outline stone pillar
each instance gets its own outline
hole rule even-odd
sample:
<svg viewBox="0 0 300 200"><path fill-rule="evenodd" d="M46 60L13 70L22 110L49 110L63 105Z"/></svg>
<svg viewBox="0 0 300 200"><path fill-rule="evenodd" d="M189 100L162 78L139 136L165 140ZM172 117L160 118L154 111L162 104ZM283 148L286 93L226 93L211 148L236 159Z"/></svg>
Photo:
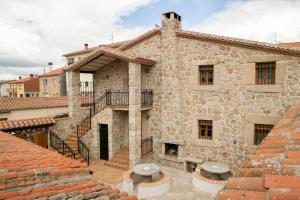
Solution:
<svg viewBox="0 0 300 200"><path fill-rule="evenodd" d="M81 106L80 97L80 72L78 71L72 71L67 73L68 77L68 91L69 109L69 116L72 120L74 125L75 125L78 123L80 107Z"/></svg>
<svg viewBox="0 0 300 200"><path fill-rule="evenodd" d="M139 64L133 63L129 63L129 118L129 166L131 169L134 165L138 164L141 158L141 65Z"/></svg>

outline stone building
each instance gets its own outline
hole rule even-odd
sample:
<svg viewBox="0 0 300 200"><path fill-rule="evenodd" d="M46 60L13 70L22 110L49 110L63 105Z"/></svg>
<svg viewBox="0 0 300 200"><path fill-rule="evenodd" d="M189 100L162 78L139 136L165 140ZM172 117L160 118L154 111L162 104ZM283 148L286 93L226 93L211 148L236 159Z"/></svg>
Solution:
<svg viewBox="0 0 300 200"><path fill-rule="evenodd" d="M66 73L65 75L64 67L61 67L54 70L52 70L44 74L39 76L39 85L40 89L39 94L40 97L51 97L66 96Z"/></svg>
<svg viewBox="0 0 300 200"><path fill-rule="evenodd" d="M69 115L75 125L81 125L85 116L90 117L91 127L84 130L82 134L82 139L89 148L91 159L112 159L114 154L123 149L127 149L129 153L129 166L134 165L146 159L153 159L182 169L190 163L195 163L203 161L221 161L239 167L248 155L261 141L280 117L287 107L300 101L300 50L271 44L181 30L181 17L173 12L163 14L161 27L156 27L148 32L115 48L108 46L100 46L96 48L79 61L66 67L68 79L69 109ZM81 114L88 109L80 106L80 72L92 72L95 90L95 104L91 106L91 113L87 115Z"/></svg>
<svg viewBox="0 0 300 200"><path fill-rule="evenodd" d="M9 82L9 96L12 97L38 97L39 95L39 79L36 75L32 74L30 74L30 75L31 76L23 78L21 77L18 78L20 79Z"/></svg>

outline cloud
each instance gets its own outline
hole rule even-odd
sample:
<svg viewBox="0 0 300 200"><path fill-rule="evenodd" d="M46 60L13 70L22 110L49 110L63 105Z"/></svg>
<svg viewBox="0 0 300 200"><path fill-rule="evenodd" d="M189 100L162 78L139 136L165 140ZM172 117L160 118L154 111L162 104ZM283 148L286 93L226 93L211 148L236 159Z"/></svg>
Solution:
<svg viewBox="0 0 300 200"><path fill-rule="evenodd" d="M150 27L126 27L122 25L122 17L129 15L140 7L150 4L153 0L128 0L124 1L116 0L112 0L108 1L104 0L62 0L58 1L48 0L11 0L7 1L0 1L0 69L2 72L0 78L4 78L9 79L18 77L20 75L24 76L30 73L39 73L43 71L43 67L50 61L54 62L55 66L64 64L64 59L60 56L65 53L83 48L83 44L88 42L91 47L103 43L110 43L112 33L114 33L114 41L128 39L137 35L148 29Z"/></svg>
<svg viewBox="0 0 300 200"><path fill-rule="evenodd" d="M238 1L233 1L222 11L213 14L203 21L192 28L193 30L220 35L242 38L268 42L281 42L300 41L300 0L240 0Z"/></svg>

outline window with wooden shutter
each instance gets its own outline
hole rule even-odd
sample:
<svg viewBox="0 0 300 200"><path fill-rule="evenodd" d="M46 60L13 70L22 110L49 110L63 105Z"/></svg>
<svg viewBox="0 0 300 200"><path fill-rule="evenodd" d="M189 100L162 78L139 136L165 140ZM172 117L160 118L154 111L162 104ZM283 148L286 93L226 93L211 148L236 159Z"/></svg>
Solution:
<svg viewBox="0 0 300 200"><path fill-rule="evenodd" d="M199 84L202 85L213 85L214 73L214 66L212 65L208 65L204 66L199 66Z"/></svg>
<svg viewBox="0 0 300 200"><path fill-rule="evenodd" d="M275 84L275 78L276 62L270 62L266 63L256 63L256 84L263 85L268 85Z"/></svg>
<svg viewBox="0 0 300 200"><path fill-rule="evenodd" d="M198 120L198 125L199 129L198 138L201 139L205 139L212 140L213 136L213 121L211 120Z"/></svg>

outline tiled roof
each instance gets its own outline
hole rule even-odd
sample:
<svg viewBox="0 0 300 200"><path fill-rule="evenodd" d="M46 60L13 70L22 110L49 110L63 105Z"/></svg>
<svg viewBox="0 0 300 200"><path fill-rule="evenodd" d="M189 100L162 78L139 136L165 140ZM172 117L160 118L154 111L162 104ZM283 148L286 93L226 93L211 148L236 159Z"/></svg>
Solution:
<svg viewBox="0 0 300 200"><path fill-rule="evenodd" d="M247 40L236 38L220 36L215 35L196 32L190 31L178 31L177 34L178 37L186 38L191 39L201 40L220 43L228 45L238 46L241 47L266 51L288 55L300 57L300 50L298 49L285 47L269 43L258 42L256 41Z"/></svg>
<svg viewBox="0 0 300 200"><path fill-rule="evenodd" d="M151 30L141 35L130 41L119 47L120 50L125 50L145 40L152 37L153 36L157 34L160 34L161 33L161 29L158 27L156 27Z"/></svg>
<svg viewBox="0 0 300 200"><path fill-rule="evenodd" d="M292 42L288 43L280 43L277 45L281 46L288 47L296 48L300 48L300 42Z"/></svg>
<svg viewBox="0 0 300 200"><path fill-rule="evenodd" d="M2 97L4 98L0 98L0 113L2 112L6 112L14 110L37 109L40 108L65 107L69 106L68 105L68 97L28 97L24 98L12 97Z"/></svg>
<svg viewBox="0 0 300 200"><path fill-rule="evenodd" d="M37 109L45 108L62 107L67 107L68 105L68 98L69 97L66 96L62 97L28 97L24 98L14 97L0 97L0 113L3 112L9 112L15 110ZM92 102L92 98L88 97L81 97L81 103L82 105L86 105Z"/></svg>
<svg viewBox="0 0 300 200"><path fill-rule="evenodd" d="M8 83L13 81L15 80L0 80L0 85L6 83Z"/></svg>
<svg viewBox="0 0 300 200"><path fill-rule="evenodd" d="M113 189L109 186L97 183L97 182L91 179L90 171L85 163L65 157L57 152L46 149L24 140L7 134L0 131L0 199L72 199L116 199L131 200L138 199L134 196L130 196L126 193L122 193L117 189Z"/></svg>
<svg viewBox="0 0 300 200"><path fill-rule="evenodd" d="M71 52L63 55L65 57L77 55L89 53L95 50L97 47L91 47L89 48L80 50Z"/></svg>
<svg viewBox="0 0 300 200"><path fill-rule="evenodd" d="M46 73L45 72L45 76L44 74L39 75L39 77L48 76L46 77L52 76L56 76L64 72L64 67L61 67L50 71Z"/></svg>
<svg viewBox="0 0 300 200"><path fill-rule="evenodd" d="M0 121L0 130L5 131L5 130L9 130L19 128L32 127L37 126L54 124L56 122L54 118L50 117L44 117L42 118L34 118L28 119L14 120L10 120Z"/></svg>
<svg viewBox="0 0 300 200"><path fill-rule="evenodd" d="M239 177L229 179L226 190L221 191L218 193L217 200L238 199L248 200L252 199L259 200L292 200L300 199L300 106L291 106L282 118L258 147L255 154L251 156L249 161L245 167L239 170Z"/></svg>
<svg viewBox="0 0 300 200"><path fill-rule="evenodd" d="M91 52L97 49L99 47L97 46L95 47L93 47L89 48L76 51L65 54L62 56L66 56L65 57L77 55L90 53ZM109 44L103 45L98 45L100 46L104 46L109 47L114 49L118 48L123 45L127 43L128 42L130 41L128 40L124 41L122 41Z"/></svg>
<svg viewBox="0 0 300 200"><path fill-rule="evenodd" d="M17 79L19 80L14 80L9 82L10 84L23 83L32 79L36 78L38 77L24 77L26 78Z"/></svg>
<svg viewBox="0 0 300 200"><path fill-rule="evenodd" d="M76 70L98 57L102 55L108 56L124 60L130 62L143 64L151 66L155 64L155 62L149 59L138 57L134 57L124 52L114 49L103 46L100 46L94 51L79 61L74 63L73 64L66 67L65 69L68 71Z"/></svg>

